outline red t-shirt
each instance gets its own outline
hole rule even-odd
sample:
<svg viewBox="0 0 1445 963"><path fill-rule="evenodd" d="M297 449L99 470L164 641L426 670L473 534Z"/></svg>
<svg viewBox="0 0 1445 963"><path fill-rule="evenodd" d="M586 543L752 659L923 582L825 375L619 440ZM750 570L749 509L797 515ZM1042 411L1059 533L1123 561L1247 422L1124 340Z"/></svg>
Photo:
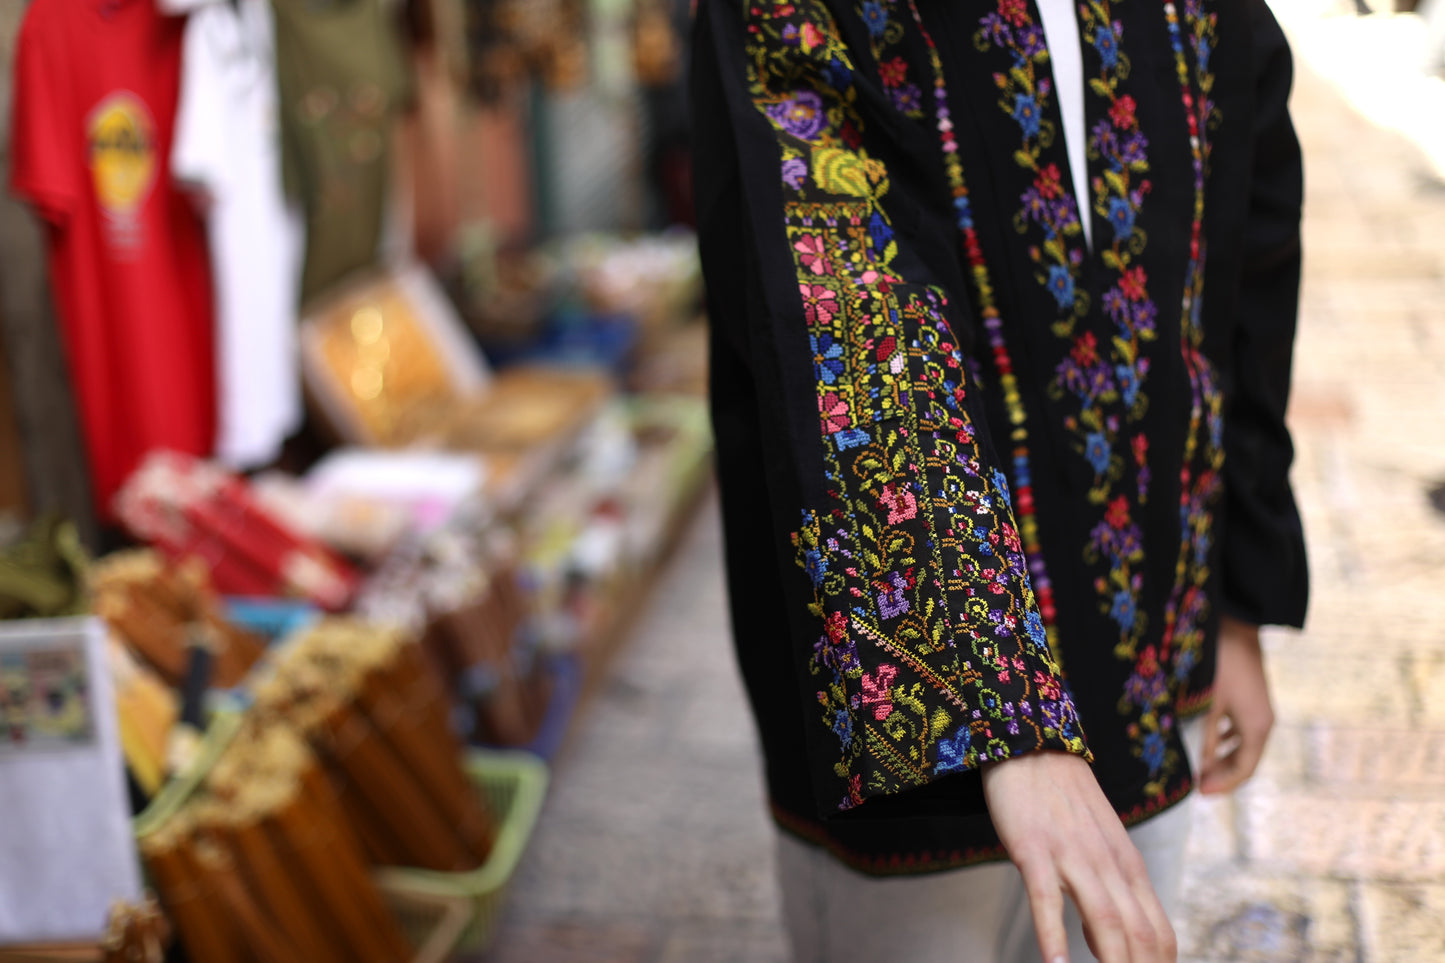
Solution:
<svg viewBox="0 0 1445 963"><path fill-rule="evenodd" d="M211 288L203 228L193 207L171 182L169 158L178 97L183 19L160 15L153 0L33 0L18 36L12 137L11 189L32 203L47 223L51 279L89 458L94 494L102 517L111 518L111 496L148 451L164 447L204 456L212 451L216 419Z"/></svg>

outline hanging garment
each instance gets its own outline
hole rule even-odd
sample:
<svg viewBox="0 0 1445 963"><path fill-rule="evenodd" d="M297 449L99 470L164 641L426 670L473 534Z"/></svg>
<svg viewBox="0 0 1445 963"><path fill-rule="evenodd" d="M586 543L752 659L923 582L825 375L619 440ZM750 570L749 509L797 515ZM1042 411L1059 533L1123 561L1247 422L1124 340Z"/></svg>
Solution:
<svg viewBox="0 0 1445 963"><path fill-rule="evenodd" d="M300 427L302 412L297 336L302 239L299 212L288 210L282 187L273 30L269 0L159 0L164 13L188 16L185 29L181 92L171 159L173 177L203 195L216 298L219 423L215 454L228 465L241 470L263 466L275 460L286 437Z"/></svg>
<svg viewBox="0 0 1445 963"><path fill-rule="evenodd" d="M696 198L712 328L712 397L736 648L763 744L769 794L777 822L868 873L930 872L1003 856L981 795L980 765L1047 748L1089 756L1108 799L1131 825L1185 798L1192 783L1179 723L1208 706L1219 612L1255 623L1300 624L1307 594L1303 538L1287 475L1292 452L1284 421L1299 278L1300 155L1286 108L1291 66L1283 36L1262 0L1086 0L1072 8L1080 49L1055 59L1034 0L962 4L939 0L700 0L693 72ZM1054 67L1082 70L1083 87L1055 83ZM1061 113L1060 96L1082 103L1082 126Z"/></svg>
<svg viewBox="0 0 1445 963"><path fill-rule="evenodd" d="M172 184L169 160L179 85L182 21L160 15L153 0L33 0L17 37L10 188L31 203L48 224L49 266L99 513L111 519L110 497L150 449L167 448L204 456L212 451L216 421L211 292L204 233L190 203Z"/></svg>
<svg viewBox="0 0 1445 963"><path fill-rule="evenodd" d="M288 192L300 200L306 215L306 250L302 283L303 302L352 272L376 264L387 209L393 120L409 94L398 26L384 0L272 0L275 14L278 74L280 86L284 172Z"/></svg>

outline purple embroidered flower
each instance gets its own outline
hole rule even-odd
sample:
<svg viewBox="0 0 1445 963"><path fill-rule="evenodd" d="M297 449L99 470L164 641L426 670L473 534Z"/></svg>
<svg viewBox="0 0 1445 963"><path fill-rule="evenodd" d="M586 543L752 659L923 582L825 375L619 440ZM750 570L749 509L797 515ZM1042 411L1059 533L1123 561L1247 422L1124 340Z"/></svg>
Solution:
<svg viewBox="0 0 1445 963"><path fill-rule="evenodd" d="M781 170L783 183L794 190L800 190L807 173L807 164L802 158L790 157L783 161Z"/></svg>
<svg viewBox="0 0 1445 963"><path fill-rule="evenodd" d="M1027 58L1033 58L1044 52L1045 46L1045 36L1040 25L1033 23L1029 23L1022 28L1017 37L1023 53Z"/></svg>
<svg viewBox="0 0 1445 963"><path fill-rule="evenodd" d="M793 96L779 103L771 105L767 108L767 115L785 132L800 139L810 140L821 132L825 123L825 113L821 97L816 92L809 90L800 90Z"/></svg>
<svg viewBox="0 0 1445 963"><path fill-rule="evenodd" d="M921 110L921 90L915 85L911 83L889 89L895 109L905 114L915 114Z"/></svg>
<svg viewBox="0 0 1445 963"><path fill-rule="evenodd" d="M886 576L883 584L879 586L877 598L880 614L884 619L892 619L909 612L909 603L903 592L909 587L898 571L893 571Z"/></svg>

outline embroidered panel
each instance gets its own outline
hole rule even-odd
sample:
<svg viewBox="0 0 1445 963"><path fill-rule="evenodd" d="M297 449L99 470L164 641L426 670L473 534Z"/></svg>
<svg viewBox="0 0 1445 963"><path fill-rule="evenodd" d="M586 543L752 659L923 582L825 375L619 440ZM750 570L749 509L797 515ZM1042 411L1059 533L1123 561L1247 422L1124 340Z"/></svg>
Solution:
<svg viewBox="0 0 1445 963"><path fill-rule="evenodd" d="M889 189L888 170L866 150L855 64L824 3L755 3L748 10L749 91L779 140L785 226L797 276L801 313L811 348L829 502L806 512L793 543L815 590L811 608L822 629L811 660L820 714L840 746L834 773L847 787L839 808L927 782L936 776L1043 746L1085 752L1073 704L1058 683L1002 473L987 464L968 409L966 365L948 320L951 309L944 291L899 277L897 241L883 201ZM859 7L881 65L891 61L887 47L900 34L893 3L870 0ZM900 113L912 110L906 69L879 81Z"/></svg>

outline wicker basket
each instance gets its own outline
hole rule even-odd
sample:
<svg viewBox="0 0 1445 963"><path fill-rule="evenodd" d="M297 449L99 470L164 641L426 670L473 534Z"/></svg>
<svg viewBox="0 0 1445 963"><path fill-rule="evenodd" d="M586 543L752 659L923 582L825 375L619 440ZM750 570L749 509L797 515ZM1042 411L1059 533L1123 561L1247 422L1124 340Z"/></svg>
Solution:
<svg viewBox="0 0 1445 963"><path fill-rule="evenodd" d="M499 824L495 845L485 864L472 872L448 873L406 868L383 868L376 872L378 886L398 916L409 939L418 947L438 929L435 908L439 901L461 900L471 907L472 918L449 949L476 952L486 947L496 934L504 906L506 890L535 827L546 791L549 773L544 763L530 753L472 750L465 764L469 776L487 801Z"/></svg>

